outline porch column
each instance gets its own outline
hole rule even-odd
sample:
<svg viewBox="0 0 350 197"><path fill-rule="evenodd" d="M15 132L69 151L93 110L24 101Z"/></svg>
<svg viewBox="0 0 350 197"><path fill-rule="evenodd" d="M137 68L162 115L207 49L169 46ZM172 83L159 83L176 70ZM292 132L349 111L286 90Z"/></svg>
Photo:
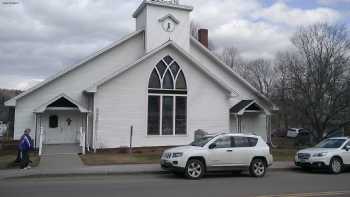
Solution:
<svg viewBox="0 0 350 197"><path fill-rule="evenodd" d="M94 114L94 125L92 140L93 138L93 149L96 154L97 144L97 138L98 130L99 114L99 108L96 108Z"/></svg>
<svg viewBox="0 0 350 197"><path fill-rule="evenodd" d="M38 142L40 140L40 136L41 120L41 114L39 113L34 113L35 128L34 132L35 130L34 143L34 148L35 150L38 146L39 145Z"/></svg>
<svg viewBox="0 0 350 197"><path fill-rule="evenodd" d="M241 115L236 114L235 117L236 115L236 131L237 133L241 133Z"/></svg>
<svg viewBox="0 0 350 197"><path fill-rule="evenodd" d="M271 116L270 114L266 114L266 127L267 139L266 139L268 144L272 144L271 135Z"/></svg>
<svg viewBox="0 0 350 197"><path fill-rule="evenodd" d="M36 113L37 115L36 120L37 118L36 122L37 120L37 131L35 132L38 132L36 137L36 138L37 141L39 142L35 144L39 146L40 141L40 137L40 133L42 129L42 114L40 113ZM39 138L39 139L37 139L37 138Z"/></svg>
<svg viewBox="0 0 350 197"><path fill-rule="evenodd" d="M86 145L86 132L87 128L86 130L87 125L85 121L86 121L86 116L84 116L88 113L81 113L81 123L79 131L80 131L80 145L82 149L82 154L85 155Z"/></svg>
<svg viewBox="0 0 350 197"><path fill-rule="evenodd" d="M37 124L38 122L37 117L37 113L34 113L35 128L35 132L34 143L34 151L36 149L37 141L37 131L38 125Z"/></svg>
<svg viewBox="0 0 350 197"><path fill-rule="evenodd" d="M86 115L86 146L88 151L90 151L90 142L89 138L90 140L89 133L89 112L87 112Z"/></svg>

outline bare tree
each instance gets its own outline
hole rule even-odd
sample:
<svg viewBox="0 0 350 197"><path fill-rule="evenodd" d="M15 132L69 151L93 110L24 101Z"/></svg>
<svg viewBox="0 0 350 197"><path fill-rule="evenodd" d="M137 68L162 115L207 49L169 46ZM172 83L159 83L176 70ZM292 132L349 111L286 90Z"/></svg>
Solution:
<svg viewBox="0 0 350 197"><path fill-rule="evenodd" d="M350 105L350 76L349 74L350 60L349 54L350 50L350 39L346 29L344 26L324 24L317 24L306 27L301 27L292 38L292 42L299 52L299 56L293 56L288 65L288 69L290 88L290 98L294 108L304 117L317 133L320 139L326 130L337 125L343 125L349 121ZM296 60L298 58L301 60Z"/></svg>
<svg viewBox="0 0 350 197"><path fill-rule="evenodd" d="M245 61L241 58L239 50L236 47L232 46L230 47L224 48L221 52L216 54L220 59L228 65L228 66L242 77L246 79L250 78L249 77L249 70L247 69L247 65Z"/></svg>
<svg viewBox="0 0 350 197"><path fill-rule="evenodd" d="M274 71L271 62L271 61L265 59L259 58L248 63L246 67L246 68L248 72L248 81L260 92L268 97L271 95L272 85L273 87Z"/></svg>
<svg viewBox="0 0 350 197"><path fill-rule="evenodd" d="M248 81L252 85L260 92L266 96L270 96L272 91L274 75L274 70L271 61L261 58L257 59L247 62L242 59L239 53L238 49L232 46L233 47L224 48L219 56L224 62L242 77Z"/></svg>
<svg viewBox="0 0 350 197"><path fill-rule="evenodd" d="M192 36L197 39L198 39L198 31L200 28L200 24L195 22L196 21L191 21L190 24L190 30L191 36Z"/></svg>
<svg viewBox="0 0 350 197"><path fill-rule="evenodd" d="M232 46L233 47L224 48L221 55L220 55L222 60L230 67L233 68L237 67L238 65L242 63L242 61L239 52L237 48Z"/></svg>
<svg viewBox="0 0 350 197"><path fill-rule="evenodd" d="M287 51L285 52L281 52L277 54L274 62L275 66L274 75L275 80L274 82L272 94L274 94L271 97L274 103L278 105L280 110L276 113L279 117L278 120L283 122L283 126L286 130L288 128L291 120L293 120L291 124L298 122L300 125L300 121L296 120L299 118L298 113L300 112L296 112L292 105L291 100L292 95L290 93L291 87L291 83L289 72L289 68L294 66L300 64L300 59L297 54Z"/></svg>

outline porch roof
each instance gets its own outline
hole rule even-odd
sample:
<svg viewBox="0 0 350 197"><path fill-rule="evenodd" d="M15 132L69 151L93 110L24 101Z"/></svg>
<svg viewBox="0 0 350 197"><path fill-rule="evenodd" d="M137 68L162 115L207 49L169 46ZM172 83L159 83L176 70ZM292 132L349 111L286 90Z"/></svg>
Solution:
<svg viewBox="0 0 350 197"><path fill-rule="evenodd" d="M46 110L48 109L57 110L69 110L76 109L80 111L81 113L85 113L89 112L88 110L76 101L68 96L64 94L61 94L51 99L47 102L34 109L33 113L42 113Z"/></svg>
<svg viewBox="0 0 350 197"><path fill-rule="evenodd" d="M263 112L267 114L269 114L270 113L266 110L260 105L253 100L242 100L236 104L235 105L231 107L230 112L232 114L242 115L246 112Z"/></svg>

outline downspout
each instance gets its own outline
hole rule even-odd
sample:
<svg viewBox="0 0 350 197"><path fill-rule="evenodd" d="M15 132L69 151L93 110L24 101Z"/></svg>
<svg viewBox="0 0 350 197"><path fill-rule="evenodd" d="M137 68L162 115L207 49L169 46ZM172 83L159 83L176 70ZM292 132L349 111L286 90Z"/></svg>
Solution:
<svg viewBox="0 0 350 197"><path fill-rule="evenodd" d="M99 112L98 107L95 111L95 124L94 128L95 128L93 135L93 147L95 154L96 152L97 146L96 148L97 140L97 134L98 126Z"/></svg>
<svg viewBox="0 0 350 197"><path fill-rule="evenodd" d="M34 149L36 149L37 139L37 113L35 113L35 118L34 116L35 120L35 136L34 145Z"/></svg>
<svg viewBox="0 0 350 197"><path fill-rule="evenodd" d="M267 132L268 142L266 143L270 144L271 147L274 148L277 146L273 145L272 137L271 126L271 115L266 115L266 120Z"/></svg>
<svg viewBox="0 0 350 197"><path fill-rule="evenodd" d="M92 140L92 147L94 152L96 153L96 148L97 150L96 144L97 138L98 122L99 114L97 113L99 113L98 109L95 108L95 94L93 94L92 99L92 103L93 117L93 121L92 125L93 123L92 129L93 127Z"/></svg>

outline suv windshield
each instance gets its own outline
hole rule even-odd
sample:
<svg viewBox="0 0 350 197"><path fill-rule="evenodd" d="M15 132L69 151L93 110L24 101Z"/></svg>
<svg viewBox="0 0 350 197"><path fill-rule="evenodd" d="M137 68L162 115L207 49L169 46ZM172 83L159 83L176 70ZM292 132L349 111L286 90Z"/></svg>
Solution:
<svg viewBox="0 0 350 197"><path fill-rule="evenodd" d="M189 145L193 146L200 146L202 147L208 142L216 136L205 136L200 138L199 138L194 141Z"/></svg>
<svg viewBox="0 0 350 197"><path fill-rule="evenodd" d="M327 139L320 142L320 143L316 145L316 147L321 148L338 148L347 140L343 139Z"/></svg>

